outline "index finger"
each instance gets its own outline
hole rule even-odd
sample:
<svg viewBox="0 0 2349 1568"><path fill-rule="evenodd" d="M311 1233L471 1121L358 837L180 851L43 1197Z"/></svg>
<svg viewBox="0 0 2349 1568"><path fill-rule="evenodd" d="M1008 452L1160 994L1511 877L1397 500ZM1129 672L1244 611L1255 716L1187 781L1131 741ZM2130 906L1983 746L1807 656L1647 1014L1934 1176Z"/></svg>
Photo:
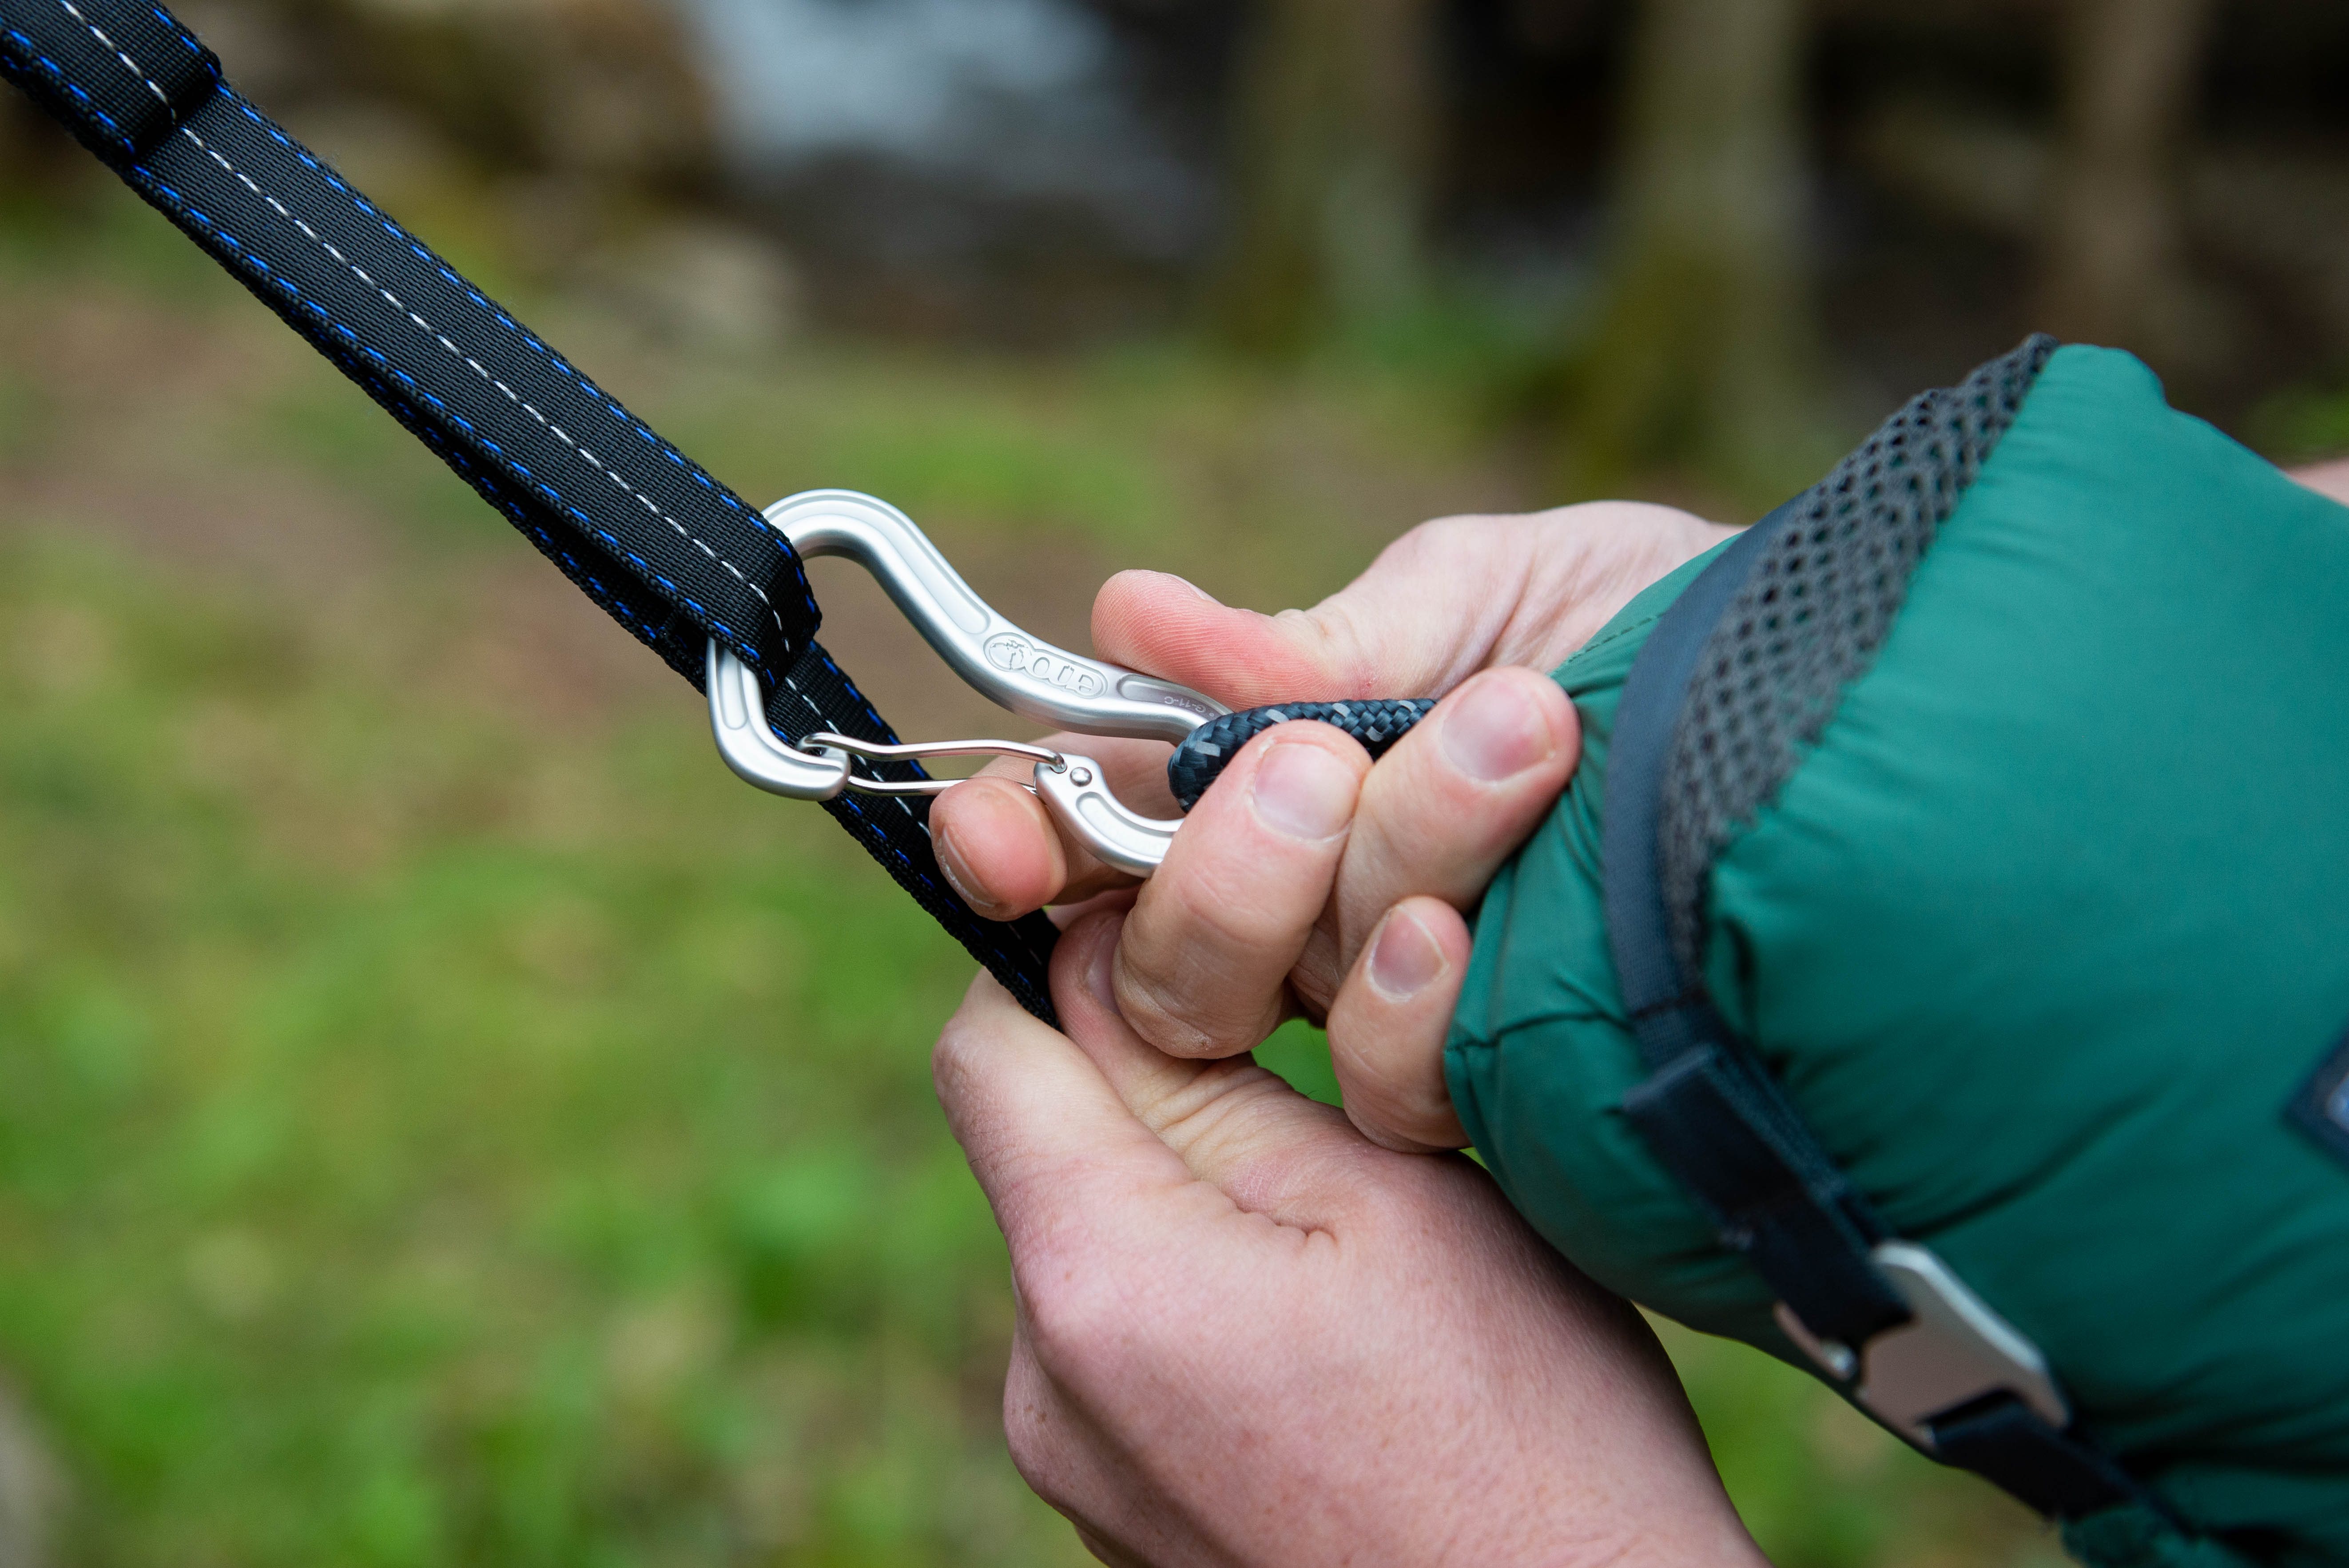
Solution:
<svg viewBox="0 0 2349 1568"><path fill-rule="evenodd" d="M978 913L988 919L1011 920L1050 903L1081 900L1134 882L1134 879L1101 863L1058 825L1030 787L1031 764L1014 758L999 758L964 782L936 797L931 807L930 828L940 867L957 894ZM1061 734L1043 738L1037 745L1079 752L1100 763L1116 798L1147 816L1172 817L1176 811L1164 778L1165 745L1154 742Z"/></svg>

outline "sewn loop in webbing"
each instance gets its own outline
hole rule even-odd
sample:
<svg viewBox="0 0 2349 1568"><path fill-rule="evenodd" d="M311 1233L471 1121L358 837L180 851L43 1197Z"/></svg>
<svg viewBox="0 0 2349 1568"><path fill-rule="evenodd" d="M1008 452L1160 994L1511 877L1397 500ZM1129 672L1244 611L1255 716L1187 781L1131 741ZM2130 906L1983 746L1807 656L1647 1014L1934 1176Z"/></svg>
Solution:
<svg viewBox="0 0 2349 1568"><path fill-rule="evenodd" d="M127 166L145 159L208 103L222 83L219 59L160 7L102 4L98 0L23 0L0 10L0 67L88 149L112 166Z"/></svg>

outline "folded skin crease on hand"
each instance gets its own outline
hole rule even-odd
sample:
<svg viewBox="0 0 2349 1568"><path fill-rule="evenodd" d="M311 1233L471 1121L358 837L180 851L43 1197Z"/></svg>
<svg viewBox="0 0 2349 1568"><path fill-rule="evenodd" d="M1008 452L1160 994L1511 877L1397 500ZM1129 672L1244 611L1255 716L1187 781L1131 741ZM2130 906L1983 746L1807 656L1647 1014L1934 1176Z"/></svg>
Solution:
<svg viewBox="0 0 2349 1568"><path fill-rule="evenodd" d="M1006 1432L1022 1473L1109 1563L1372 1563L1761 1562L1723 1491L1671 1367L1637 1313L1580 1275L1523 1225L1483 1171L1463 1158L1394 1154L1246 1060L1177 1060L1150 1047L1117 1015L1111 970L1123 914L1110 910L1078 921L1055 956L1052 990L1067 1035L1038 1024L983 975L937 1045L934 1070L942 1101L1009 1242L1019 1311L1005 1402Z"/></svg>

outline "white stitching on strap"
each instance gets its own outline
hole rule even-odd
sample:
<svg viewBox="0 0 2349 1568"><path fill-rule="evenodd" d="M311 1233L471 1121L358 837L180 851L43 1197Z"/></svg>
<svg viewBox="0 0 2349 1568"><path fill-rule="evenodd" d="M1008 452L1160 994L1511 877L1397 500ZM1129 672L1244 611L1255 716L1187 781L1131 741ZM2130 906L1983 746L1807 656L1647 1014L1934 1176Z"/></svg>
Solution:
<svg viewBox="0 0 2349 1568"><path fill-rule="evenodd" d="M766 604L778 630L787 632L777 610L762 588L565 431L433 326L278 199L262 189L251 177L203 140L191 127L181 126L181 132L247 190L353 273L407 319L571 449L711 559L723 566ZM70 0L59 0L71 11Z"/></svg>
<svg viewBox="0 0 2349 1568"><path fill-rule="evenodd" d="M832 727L833 722L812 697L798 687L796 683L787 674L783 678L784 685L816 716L820 726L826 728ZM927 836L929 830L926 820L916 814L903 796L886 796L882 798L893 803Z"/></svg>
<svg viewBox="0 0 2349 1568"><path fill-rule="evenodd" d="M129 70L168 110L171 107L169 98L163 90L137 62L68 0L58 0L65 11L86 27L96 39Z"/></svg>

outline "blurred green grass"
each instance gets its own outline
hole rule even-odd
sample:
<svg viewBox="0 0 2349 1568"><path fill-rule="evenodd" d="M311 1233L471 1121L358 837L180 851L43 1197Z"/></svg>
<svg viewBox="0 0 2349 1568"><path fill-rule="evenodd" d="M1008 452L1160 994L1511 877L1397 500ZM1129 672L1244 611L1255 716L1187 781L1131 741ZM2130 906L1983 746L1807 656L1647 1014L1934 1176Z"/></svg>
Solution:
<svg viewBox="0 0 2349 1568"><path fill-rule="evenodd" d="M926 1039L957 998L966 969L819 814L761 810L668 725L580 746L465 716L285 639L261 606L202 605L118 557L39 546L13 551L1 620L12 656L0 683L0 1345L87 1496L76 1517L93 1562L768 1561L833 1563L1075 1560L1056 1521L1020 1496L988 1428L1008 1314L999 1243L927 1094Z"/></svg>
<svg viewBox="0 0 2349 1568"><path fill-rule="evenodd" d="M2271 395L2253 408L2246 422L2248 438L2259 450L2285 465L2334 461L2349 451L2349 391L2336 379L2333 384L2288 387Z"/></svg>
<svg viewBox="0 0 2349 1568"><path fill-rule="evenodd" d="M1003 1450L997 1408L1010 1312L1001 1244L929 1095L926 1052L970 966L823 818L745 791L713 761L686 688L625 683L566 708L565 642L537 677L491 679L465 634L491 587L539 567L496 520L241 298L168 248L144 217L103 205L76 224L0 230L0 1361L71 1484L62 1560L99 1564L1049 1563L1085 1560L1069 1530L1020 1486ZM1268 385L1168 347L1039 363L825 346L788 367L700 366L613 346L614 383L730 480L757 495L821 483L869 486L929 516L950 550L1190 568L1235 598L1269 605L1328 590L1418 513L1518 496L1524 486L1445 395L1394 376ZM1667 1332L1737 1501L1775 1559L1794 1568L2052 1559L2045 1538L1979 1484L1935 1471L1795 1374L1743 1349ZM201 498L258 484L336 513L352 580L274 577L204 546ZM173 387L143 404L55 329L78 317L181 335ZM1292 1026L1264 1058L1327 1097L1327 1051Z"/></svg>

